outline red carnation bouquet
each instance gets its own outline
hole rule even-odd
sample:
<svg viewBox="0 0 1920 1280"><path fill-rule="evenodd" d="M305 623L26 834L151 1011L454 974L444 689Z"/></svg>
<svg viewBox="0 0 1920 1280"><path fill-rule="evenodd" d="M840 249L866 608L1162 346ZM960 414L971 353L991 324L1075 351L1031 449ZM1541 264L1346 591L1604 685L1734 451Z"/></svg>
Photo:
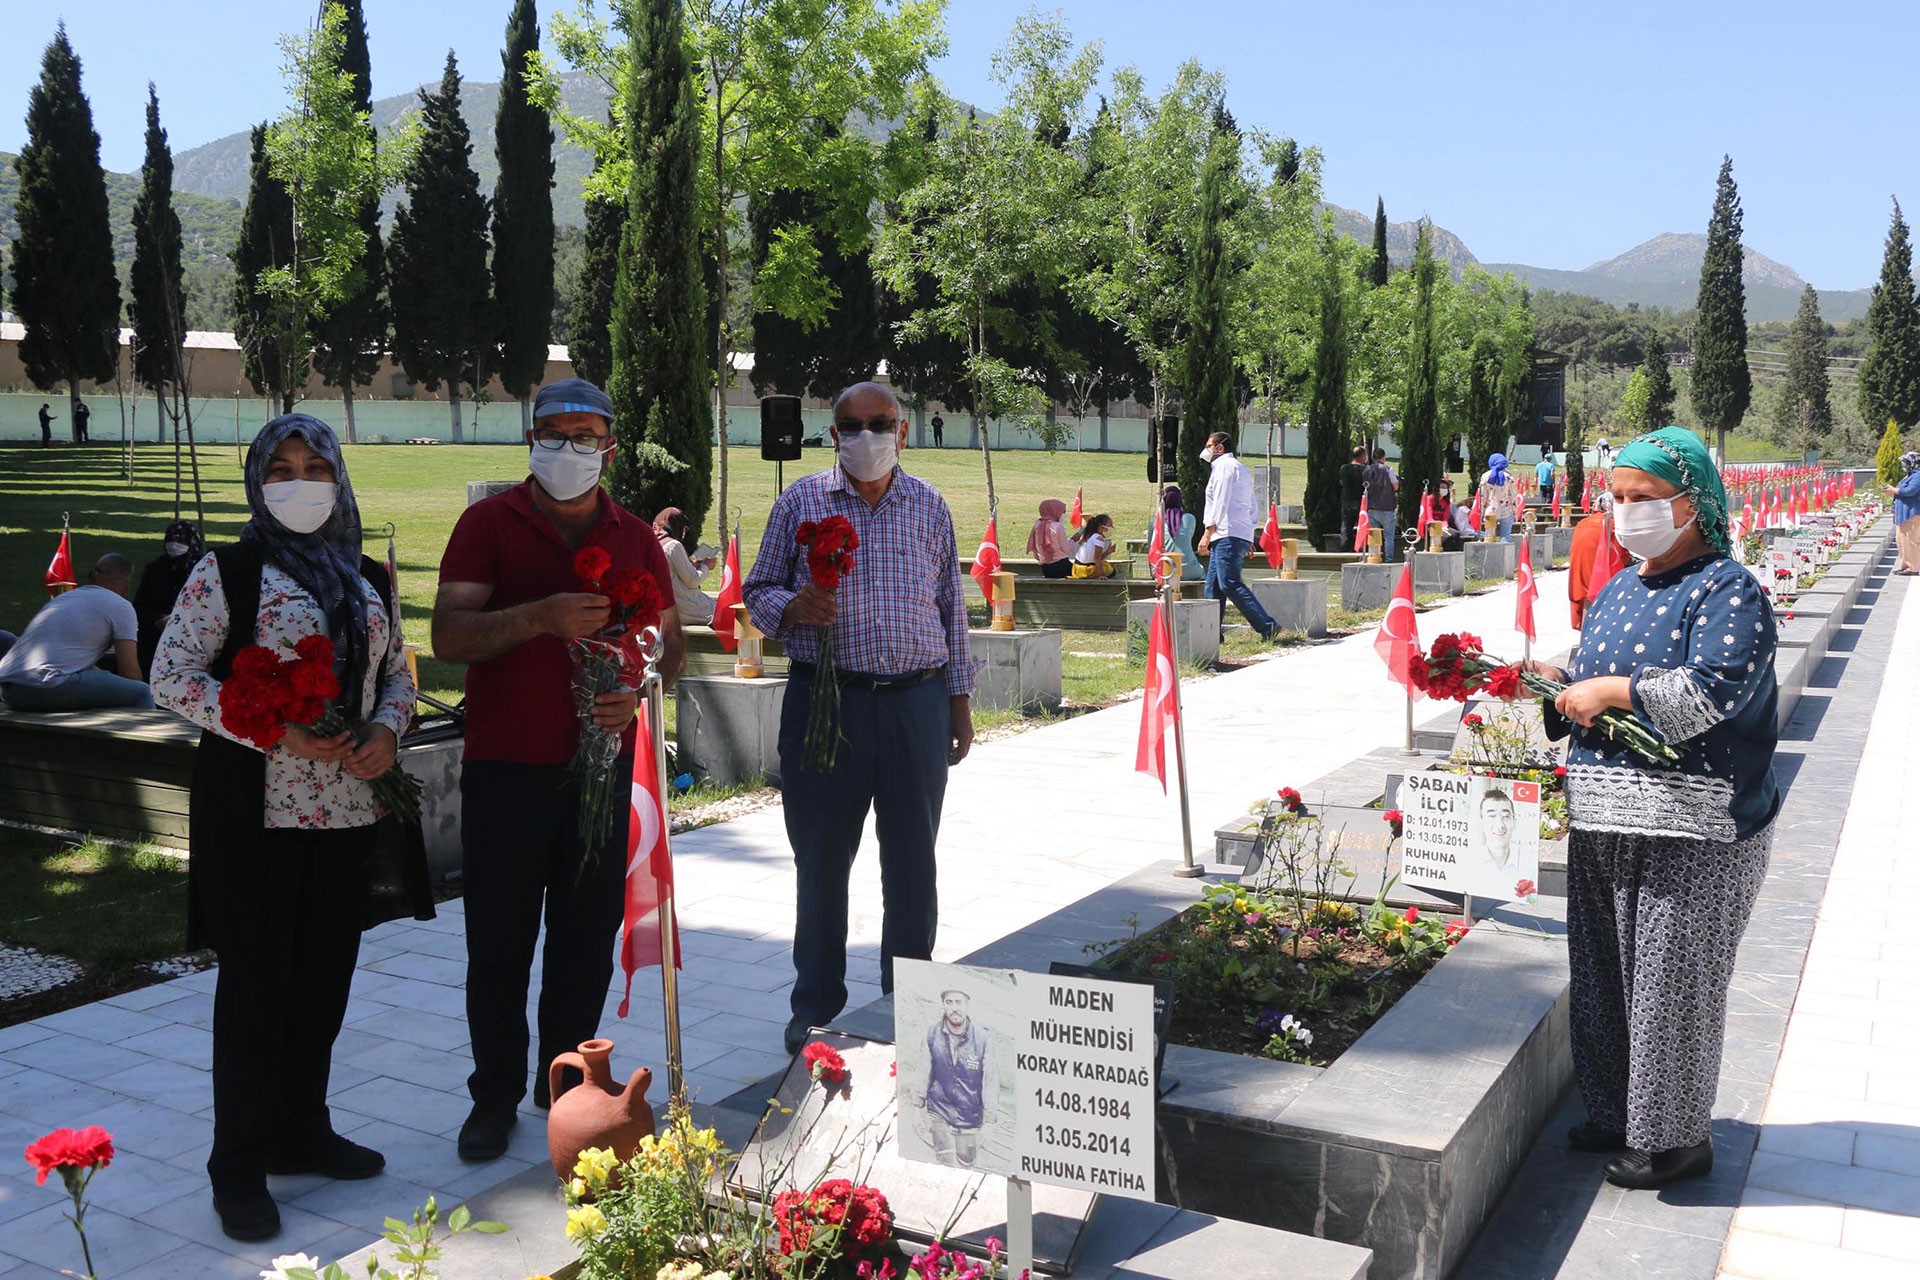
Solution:
<svg viewBox="0 0 1920 1280"><path fill-rule="evenodd" d="M625 808L628 780L614 776L623 734L600 728L592 717L600 694L637 690L645 671L640 637L657 622L667 603L654 577L633 567L615 568L611 554L602 547L588 546L576 553L572 566L585 591L605 596L611 604L612 622L598 634L568 641L573 670L572 693L580 730L569 770L579 787L579 832L589 863L611 833L615 815Z"/></svg>
<svg viewBox="0 0 1920 1280"><path fill-rule="evenodd" d="M1480 638L1465 632L1439 635L1426 654L1414 654L1409 661L1409 674L1416 687L1432 698L1460 701L1477 694L1506 699L1518 697L1522 690L1551 702L1568 685L1523 669L1519 665L1502 663L1485 655ZM1598 717L1593 728L1651 763L1671 765L1679 761L1681 753L1658 739L1631 714L1611 708Z"/></svg>
<svg viewBox="0 0 1920 1280"><path fill-rule="evenodd" d="M803 745L806 767L824 773L833 771L841 738L840 715L840 688L835 671L833 651L833 629L832 624L819 628L818 654L808 721ZM796 531L796 543L805 548L811 583L830 593L835 592L843 578L852 572L859 541L857 532L847 517L835 515L819 521L803 521Z"/></svg>
<svg viewBox="0 0 1920 1280"><path fill-rule="evenodd" d="M893 1236L893 1216L885 1196L874 1187L841 1178L824 1180L809 1190L780 1191L773 1202L772 1215L778 1234L778 1251L783 1257L828 1262L838 1258L857 1259L884 1246ZM813 1274L802 1267L798 1274Z"/></svg>
<svg viewBox="0 0 1920 1280"><path fill-rule="evenodd" d="M335 667L335 645L328 636L314 633L296 642L291 659L260 643L246 646L235 656L230 674L220 687L220 724L236 737L267 751L282 742L289 727L298 727L318 737L333 737L348 731L359 744L369 736L366 723L350 718L335 704L342 691ZM371 784L377 799L391 812L407 821L417 820L421 812L421 783L399 767L397 762Z"/></svg>

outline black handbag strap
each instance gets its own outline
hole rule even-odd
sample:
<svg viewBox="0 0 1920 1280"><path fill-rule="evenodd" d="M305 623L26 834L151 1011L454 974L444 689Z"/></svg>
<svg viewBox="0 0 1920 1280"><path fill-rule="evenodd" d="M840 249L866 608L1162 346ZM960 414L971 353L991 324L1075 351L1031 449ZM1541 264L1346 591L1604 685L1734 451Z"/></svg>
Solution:
<svg viewBox="0 0 1920 1280"><path fill-rule="evenodd" d="M240 651L254 642L260 598L260 582L264 559L257 544L242 541L213 551L228 604L229 627L225 643L210 669L210 674L223 681L231 674L232 664ZM392 580L385 564L363 555L360 566L361 575L373 586L389 618L387 652L374 659L382 670L394 644L399 643L399 628L394 623Z"/></svg>

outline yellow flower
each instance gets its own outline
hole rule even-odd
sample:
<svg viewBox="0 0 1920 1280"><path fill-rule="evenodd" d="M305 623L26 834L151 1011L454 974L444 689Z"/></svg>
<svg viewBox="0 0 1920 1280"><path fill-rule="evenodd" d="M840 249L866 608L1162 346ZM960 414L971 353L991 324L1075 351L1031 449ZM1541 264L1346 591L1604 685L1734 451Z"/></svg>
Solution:
<svg viewBox="0 0 1920 1280"><path fill-rule="evenodd" d="M589 1241L607 1229L608 1222L601 1209L593 1204L568 1209L565 1233L568 1239L584 1243Z"/></svg>
<svg viewBox="0 0 1920 1280"><path fill-rule="evenodd" d="M679 1259L661 1266L656 1273L655 1280L702 1280L703 1267L698 1261Z"/></svg>
<svg viewBox="0 0 1920 1280"><path fill-rule="evenodd" d="M587 1148L577 1158L573 1173L576 1178L584 1181L591 1190L597 1191L604 1188L612 1171L621 1163L611 1148Z"/></svg>
<svg viewBox="0 0 1920 1280"><path fill-rule="evenodd" d="M592 1190L584 1178L574 1177L568 1185L568 1196L570 1200L577 1203L586 1199Z"/></svg>

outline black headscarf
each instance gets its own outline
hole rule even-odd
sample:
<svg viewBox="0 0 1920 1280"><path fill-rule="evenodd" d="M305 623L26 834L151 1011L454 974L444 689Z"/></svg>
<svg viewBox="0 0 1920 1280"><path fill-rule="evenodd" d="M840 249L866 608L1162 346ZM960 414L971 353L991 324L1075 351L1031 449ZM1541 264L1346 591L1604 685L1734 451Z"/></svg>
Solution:
<svg viewBox="0 0 1920 1280"><path fill-rule="evenodd" d="M188 549L183 558L191 564L198 561L202 553L202 539L196 524L192 520L175 520L167 526L163 535L163 543L177 543L185 545Z"/></svg>
<svg viewBox="0 0 1920 1280"><path fill-rule="evenodd" d="M346 707L358 706L369 659L368 623L360 569L362 534L360 515L337 437L330 427L312 415L293 413L274 418L264 425L250 446L245 463L245 492L253 516L239 536L260 546L265 559L281 568L317 601L328 620L329 634L336 644ZM334 509L320 529L307 535L292 532L273 518L264 498L264 476L276 448L289 436L299 435L309 448L332 463L338 490Z"/></svg>

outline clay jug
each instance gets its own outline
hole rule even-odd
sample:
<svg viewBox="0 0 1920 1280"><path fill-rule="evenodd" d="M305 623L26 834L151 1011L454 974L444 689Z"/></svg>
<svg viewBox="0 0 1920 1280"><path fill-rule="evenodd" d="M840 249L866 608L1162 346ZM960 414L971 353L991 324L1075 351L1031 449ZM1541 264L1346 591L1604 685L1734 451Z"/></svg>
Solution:
<svg viewBox="0 0 1920 1280"><path fill-rule="evenodd" d="M636 1068L624 1089L615 1085L609 1066L613 1042L602 1038L580 1043L578 1051L558 1054L549 1065L549 1081L552 1103L547 1120L550 1156L555 1172L563 1181L571 1177L579 1153L587 1148L610 1147L622 1162L634 1155L640 1139L655 1132L655 1115L645 1096L651 1082L650 1069ZM584 1073L583 1082L561 1093L561 1072L569 1066Z"/></svg>

